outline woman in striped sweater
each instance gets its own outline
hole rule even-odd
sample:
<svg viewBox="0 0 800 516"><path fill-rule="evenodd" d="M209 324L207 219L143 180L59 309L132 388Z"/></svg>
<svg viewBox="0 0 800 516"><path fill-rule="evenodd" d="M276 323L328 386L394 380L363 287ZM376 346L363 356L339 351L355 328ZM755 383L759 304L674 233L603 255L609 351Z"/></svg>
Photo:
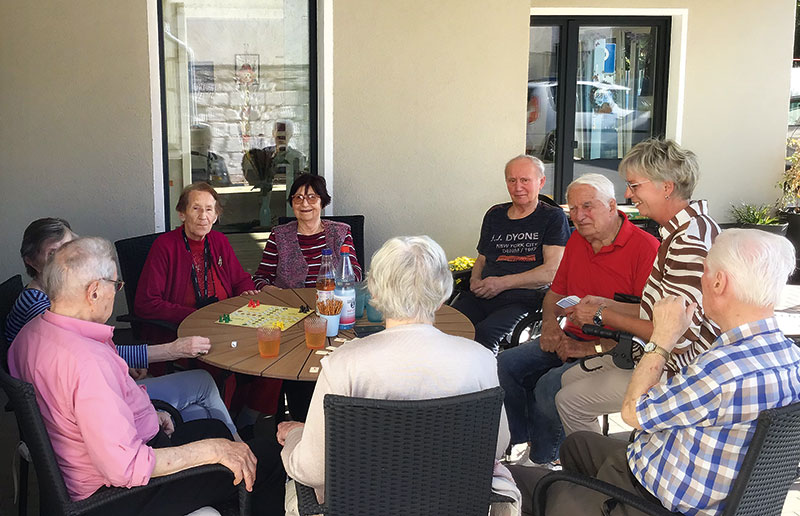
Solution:
<svg viewBox="0 0 800 516"><path fill-rule="evenodd" d="M315 287L320 267L322 249L327 247L333 251L334 264L338 269L341 259L339 251L342 245L347 245L350 249L351 260L357 281L362 279L362 269L356 258L350 228L347 224L321 219L321 211L330 203L331 198L327 191L325 179L321 176L301 173L291 186L289 200L297 220L274 227L266 243L261 262L253 278L256 289Z"/></svg>
<svg viewBox="0 0 800 516"><path fill-rule="evenodd" d="M695 302L697 306L691 325L673 350L666 365L666 372L671 376L712 345L721 330L704 314L702 302L701 279L705 257L720 229L708 213L707 202L690 200L699 176L699 167L695 154L670 140L650 139L635 146L620 163L619 170L627 185L625 197L631 199L641 215L648 217L660 224L661 242L653 268L644 288L640 305L622 303L604 298L587 296L576 306L565 311L575 324L600 324L628 332L648 342L653 328L652 321L653 305L668 294L685 297L687 305ZM556 403L566 434L584 430L599 432L597 416L619 411L632 370L620 370L608 360L608 366L590 374L577 367L562 376L562 388L556 396Z"/></svg>

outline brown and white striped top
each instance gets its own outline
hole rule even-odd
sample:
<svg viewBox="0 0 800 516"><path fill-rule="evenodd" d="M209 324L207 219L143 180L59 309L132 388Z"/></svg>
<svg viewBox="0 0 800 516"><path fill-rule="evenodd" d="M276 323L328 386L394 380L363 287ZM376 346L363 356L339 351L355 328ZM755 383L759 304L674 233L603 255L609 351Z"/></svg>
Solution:
<svg viewBox="0 0 800 516"><path fill-rule="evenodd" d="M676 346L677 350L687 350L681 354L675 353L666 366L668 371L676 372L688 364L699 354L710 347L721 331L702 311L701 277L703 273L703 262L714 240L721 230L715 221L707 213L707 200L690 201L689 206L680 212L660 229L662 240L654 266L644 288L640 308L640 317L652 320L653 306L658 300L669 295L683 296L689 302L696 302L698 307L690 327Z"/></svg>

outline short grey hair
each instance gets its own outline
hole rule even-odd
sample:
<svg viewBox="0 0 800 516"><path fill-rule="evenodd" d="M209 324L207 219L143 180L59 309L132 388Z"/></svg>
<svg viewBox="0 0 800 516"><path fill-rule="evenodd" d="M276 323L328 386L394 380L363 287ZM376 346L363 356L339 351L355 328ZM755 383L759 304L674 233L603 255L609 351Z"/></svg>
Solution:
<svg viewBox="0 0 800 516"><path fill-rule="evenodd" d="M611 200L615 200L614 184L606 177L600 174L594 173L587 173L572 181L568 186L566 190L566 196L568 202L570 189L579 185L586 185L594 188L597 192L597 196L602 202L606 203Z"/></svg>
<svg viewBox="0 0 800 516"><path fill-rule="evenodd" d="M98 237L82 237L71 241L59 248L48 260L42 272L42 281L45 292L52 301L68 299L74 296L82 295L87 285L93 281L103 278L112 279L117 271L116 256L113 245L108 240Z"/></svg>
<svg viewBox="0 0 800 516"><path fill-rule="evenodd" d="M538 172L540 177L545 176L545 167L543 162L539 158L525 154L521 154L509 160L505 165L504 170L504 174L506 173L509 166L514 162L520 160L528 161Z"/></svg>
<svg viewBox="0 0 800 516"><path fill-rule="evenodd" d="M370 303L388 318L400 320L408 320L423 323L433 323L435 311L448 299L452 292L453 280L444 251L434 240L427 236L406 236L389 239L373 256L370 270L368 274L368 287L371 297Z"/></svg>
<svg viewBox="0 0 800 516"><path fill-rule="evenodd" d="M672 182L675 186L674 195L684 200L690 200L699 177L699 164L696 156L692 151L684 149L673 140L651 138L636 145L627 153L620 163L619 172L624 180L628 172L638 173L655 182Z"/></svg>
<svg viewBox="0 0 800 516"><path fill-rule="evenodd" d="M770 307L776 305L782 290L795 267L795 251L793 245L785 237L755 229L727 229L719 235L710 249L706 258L706 267L711 274L721 271L727 272L736 299L747 304L762 307Z"/></svg>

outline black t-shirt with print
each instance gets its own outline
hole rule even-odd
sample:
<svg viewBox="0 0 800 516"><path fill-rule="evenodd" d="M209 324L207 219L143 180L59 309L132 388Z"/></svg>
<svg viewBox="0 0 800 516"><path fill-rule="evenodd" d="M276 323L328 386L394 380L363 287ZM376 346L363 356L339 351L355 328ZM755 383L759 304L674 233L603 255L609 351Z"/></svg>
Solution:
<svg viewBox="0 0 800 516"><path fill-rule="evenodd" d="M507 213L512 204L511 202L493 206L487 211L482 224L480 239L477 248L478 252L487 259L482 272L482 279L491 276L501 276L529 271L543 263L543 245L565 246L570 234L567 218L562 209L540 202L534 212L521 219L509 219Z"/></svg>

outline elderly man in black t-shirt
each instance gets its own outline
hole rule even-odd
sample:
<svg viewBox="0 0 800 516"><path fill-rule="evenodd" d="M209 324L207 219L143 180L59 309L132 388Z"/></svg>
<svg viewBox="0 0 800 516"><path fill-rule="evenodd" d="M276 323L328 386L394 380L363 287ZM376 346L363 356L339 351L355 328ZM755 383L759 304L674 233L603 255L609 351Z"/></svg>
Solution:
<svg viewBox="0 0 800 516"><path fill-rule="evenodd" d="M539 202L538 195L545 182L544 165L539 159L524 154L510 160L505 167L505 179L511 202L496 205L490 208L484 217L477 249L478 254L470 279L470 292L461 293L454 306L468 317L476 327L475 340L496 352L502 339L525 314L540 307L542 299L558 268L570 233L566 216L560 208Z"/></svg>

